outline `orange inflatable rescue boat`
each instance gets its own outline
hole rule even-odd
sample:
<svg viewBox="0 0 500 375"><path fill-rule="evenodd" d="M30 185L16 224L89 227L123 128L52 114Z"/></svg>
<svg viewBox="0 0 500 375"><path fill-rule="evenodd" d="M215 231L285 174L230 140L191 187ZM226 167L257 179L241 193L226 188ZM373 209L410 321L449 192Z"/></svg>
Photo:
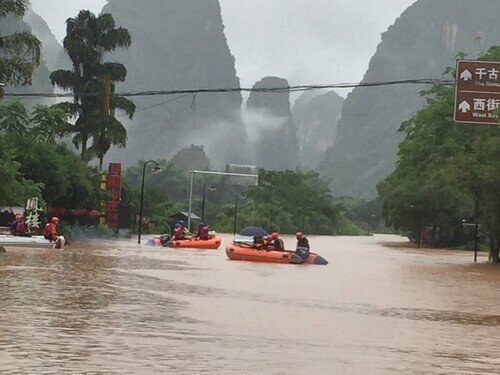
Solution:
<svg viewBox="0 0 500 375"><path fill-rule="evenodd" d="M294 251L285 250L284 251L257 249L241 243L236 244L232 243L227 245L226 249L226 253L229 259L234 260L275 263L298 264L303 264L301 263L324 265L328 264L328 261L316 253L310 253L305 261L298 256Z"/></svg>
<svg viewBox="0 0 500 375"><path fill-rule="evenodd" d="M181 240L177 240L171 239L163 244L160 237L156 237L148 241L147 245L154 246L162 246L176 248L181 248L204 249L218 249L221 244L221 238L216 235L206 240L198 239L194 238Z"/></svg>

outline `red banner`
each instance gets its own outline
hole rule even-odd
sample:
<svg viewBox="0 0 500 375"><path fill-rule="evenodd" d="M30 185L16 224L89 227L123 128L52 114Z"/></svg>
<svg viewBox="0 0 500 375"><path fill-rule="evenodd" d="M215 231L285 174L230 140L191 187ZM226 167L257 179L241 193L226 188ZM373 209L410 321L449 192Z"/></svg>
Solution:
<svg viewBox="0 0 500 375"><path fill-rule="evenodd" d="M106 210L105 215L106 225L111 229L118 230L118 207L120 199L121 173L121 163L110 163L108 170L107 182L108 200L106 203Z"/></svg>

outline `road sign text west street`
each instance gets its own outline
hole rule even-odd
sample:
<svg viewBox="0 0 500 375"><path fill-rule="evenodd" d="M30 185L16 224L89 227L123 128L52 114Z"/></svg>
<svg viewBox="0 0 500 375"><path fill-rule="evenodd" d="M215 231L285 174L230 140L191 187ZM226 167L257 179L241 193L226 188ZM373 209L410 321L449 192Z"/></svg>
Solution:
<svg viewBox="0 0 500 375"><path fill-rule="evenodd" d="M498 124L498 117L495 112L500 106L500 62L469 60L458 60L457 65L456 77L457 81L455 96L454 122L462 123L489 124Z"/></svg>

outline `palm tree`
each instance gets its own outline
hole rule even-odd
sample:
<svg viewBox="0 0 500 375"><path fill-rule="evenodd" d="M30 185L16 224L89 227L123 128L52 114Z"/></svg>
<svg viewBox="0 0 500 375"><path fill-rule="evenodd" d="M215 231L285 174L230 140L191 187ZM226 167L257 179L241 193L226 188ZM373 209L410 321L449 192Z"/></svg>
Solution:
<svg viewBox="0 0 500 375"><path fill-rule="evenodd" d="M135 112L135 106L133 102L124 97L114 94L115 90L115 86L114 82L124 82L127 72L124 66L118 63L106 63L101 65L100 82L102 87L100 92L103 92L101 116L100 116L96 127L92 135L93 139L93 143L89 151L99 158L99 169L102 169L103 159L105 155L112 145L116 145L120 147L125 147L127 138L127 133L125 128L122 123L115 118L115 113L116 109L124 111L131 120Z"/></svg>
<svg viewBox="0 0 500 375"><path fill-rule="evenodd" d="M4 36L0 36L0 82L4 84L21 85L26 85L31 84L31 80L35 69L40 63L41 47L41 42L33 35L27 32L19 32ZM26 12L28 5L26 0L0 0L0 19L4 18L10 15L20 18L22 18ZM0 98L3 98L3 90L0 89Z"/></svg>
<svg viewBox="0 0 500 375"><path fill-rule="evenodd" d="M124 81L127 72L123 64L103 62L105 54L111 52L120 47L125 48L130 46L131 40L128 30L121 28L115 28L114 18L109 14L102 14L97 17L89 11L80 11L76 18L67 19L67 34L62 43L72 62L72 70L60 70L53 72L50 76L52 83L64 89L73 91L73 102L61 103L57 105L72 116L77 117L73 131L73 143L80 148L82 159L88 160L97 155L102 166L102 158L112 144L124 146L126 141L126 131L114 116L114 109L125 109L130 118L136 109L132 102L126 99L112 94L115 81ZM91 137L94 141L92 147L88 150L87 145Z"/></svg>

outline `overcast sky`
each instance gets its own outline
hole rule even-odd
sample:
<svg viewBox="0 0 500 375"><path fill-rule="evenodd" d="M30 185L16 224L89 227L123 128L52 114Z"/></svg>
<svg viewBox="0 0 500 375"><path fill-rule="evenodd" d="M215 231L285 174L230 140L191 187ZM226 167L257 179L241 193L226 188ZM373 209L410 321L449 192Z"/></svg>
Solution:
<svg viewBox="0 0 500 375"><path fill-rule="evenodd" d="M375 52L381 36L403 11L417 0L219 0L229 46L236 60L236 69L242 86L251 86L262 77L272 75L287 78L291 84L323 84L345 82L357 82L361 80L368 66L369 60ZM96 13L100 12L107 0L32 0L33 9L45 19L58 39L62 42L65 32L65 20L76 15L79 9L88 9ZM344 97L347 92L340 92Z"/></svg>

